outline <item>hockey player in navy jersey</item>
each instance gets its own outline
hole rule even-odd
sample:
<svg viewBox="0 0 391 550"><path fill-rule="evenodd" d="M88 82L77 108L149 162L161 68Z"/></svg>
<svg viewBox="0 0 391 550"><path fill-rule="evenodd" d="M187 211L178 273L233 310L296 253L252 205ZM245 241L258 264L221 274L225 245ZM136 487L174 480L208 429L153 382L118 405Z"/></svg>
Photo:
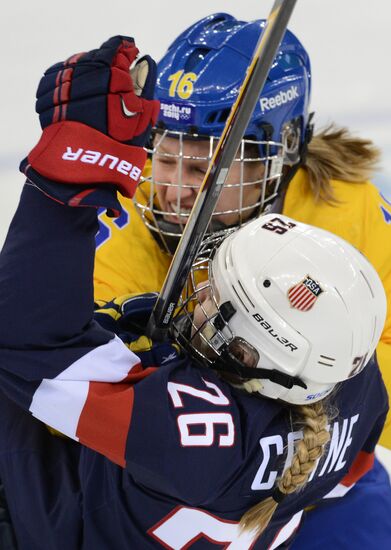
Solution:
<svg viewBox="0 0 391 550"><path fill-rule="evenodd" d="M207 242L200 254L210 273L178 311L175 323L176 336L186 351L179 351L175 342L153 343L142 334L155 296L130 297L109 303L94 314L92 277L98 206L117 212L116 191L131 197L143 164L143 146L157 109L152 99L153 63L148 57L135 66L132 76L142 83L137 96L128 71L137 51L131 38L115 37L99 49L53 67L40 90L43 137L23 164L29 176L0 258L1 309L0 352L0 468L20 549L161 548L277 548L291 539L300 524L304 507L345 494L373 464L373 453L389 407L374 353L385 318L385 295L377 274L361 254L337 237L280 215L264 216L220 242ZM52 103L55 96L69 98L67 110ZM104 110L101 119L91 125L93 107ZM52 437L45 424L69 438ZM198 262L193 277L197 281Z"/></svg>

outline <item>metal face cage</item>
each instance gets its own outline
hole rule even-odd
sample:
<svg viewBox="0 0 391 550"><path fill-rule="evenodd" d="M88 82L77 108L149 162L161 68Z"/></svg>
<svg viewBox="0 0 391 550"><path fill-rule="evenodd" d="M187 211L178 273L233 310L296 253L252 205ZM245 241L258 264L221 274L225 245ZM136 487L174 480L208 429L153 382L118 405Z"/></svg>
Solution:
<svg viewBox="0 0 391 550"><path fill-rule="evenodd" d="M212 262L215 252L226 236L227 231L220 231L205 239L195 260L173 321L173 332L180 344L198 358L209 363L220 354L219 349L224 345L228 345L234 337L227 324L224 331L217 329L215 325L216 320L219 316L219 303L218 294L213 282ZM194 313L197 307L202 319L199 325L195 324ZM234 232L233 228L229 232Z"/></svg>
<svg viewBox="0 0 391 550"><path fill-rule="evenodd" d="M178 309L174 318L173 329L174 335L181 345L201 361L213 367L224 355L229 354L248 367L255 368L259 360L259 355L256 349L244 339L234 334L229 325L229 317L235 313L229 302L221 304L218 291L215 284L213 274L212 261L217 249L227 236L227 231L220 231L205 240L194 263ZM236 229L231 229L228 233L233 233Z"/></svg>
<svg viewBox="0 0 391 550"><path fill-rule="evenodd" d="M152 167L150 175L142 177L135 201L144 222L152 232L159 235L167 250L172 252L172 247L166 242L173 238L177 244L189 217L191 209L218 140L216 136L205 136L170 130L157 130L154 136L152 149L148 150L152 160ZM213 215L207 234L233 227L240 227L252 218L267 209L278 194L282 175L284 159L284 144L278 142L243 139L231 170L236 176L229 176L222 194L227 200L218 203L217 208ZM192 154L192 150L200 148L201 142L203 155ZM171 202L165 200L168 188L171 195ZM196 147L192 147L191 143L197 143Z"/></svg>

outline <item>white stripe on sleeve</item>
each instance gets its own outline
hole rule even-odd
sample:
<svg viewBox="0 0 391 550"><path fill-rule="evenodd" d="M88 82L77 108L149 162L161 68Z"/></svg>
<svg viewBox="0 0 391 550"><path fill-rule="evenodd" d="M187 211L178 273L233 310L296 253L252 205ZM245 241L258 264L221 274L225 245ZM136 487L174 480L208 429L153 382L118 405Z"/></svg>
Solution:
<svg viewBox="0 0 391 550"><path fill-rule="evenodd" d="M67 436L77 440L76 433L79 419L88 395L90 381L103 382L119 382L125 378L135 365L140 363L138 357L126 347L119 338L116 336L106 344L96 348L73 363L53 379L44 379L35 392L29 410L34 416Z"/></svg>

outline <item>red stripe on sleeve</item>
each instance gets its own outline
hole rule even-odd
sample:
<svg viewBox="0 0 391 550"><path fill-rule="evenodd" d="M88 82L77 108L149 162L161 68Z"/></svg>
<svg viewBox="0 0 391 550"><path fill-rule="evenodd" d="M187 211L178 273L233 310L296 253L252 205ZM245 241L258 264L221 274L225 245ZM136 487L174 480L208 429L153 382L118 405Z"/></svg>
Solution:
<svg viewBox="0 0 391 550"><path fill-rule="evenodd" d="M360 451L356 457L348 472L348 474L343 478L341 482L344 486L348 487L354 484L369 471L373 468L374 460L375 456L374 453L368 453L364 451Z"/></svg>
<svg viewBox="0 0 391 550"><path fill-rule="evenodd" d="M68 202L69 206L76 207L80 205L84 198L96 191L96 188L88 188L90 189L85 189L85 190L72 197Z"/></svg>
<svg viewBox="0 0 391 550"><path fill-rule="evenodd" d="M90 382L88 396L80 417L76 433L81 443L101 453L118 465L125 467L126 462L125 457L126 443L131 422L134 398L133 384L148 376L157 369L153 368L142 369L140 365L136 365L122 382L116 383Z"/></svg>
<svg viewBox="0 0 391 550"><path fill-rule="evenodd" d="M133 387L126 383L112 383L90 382L88 396L80 417L76 434L81 443L101 453L120 466L125 467L125 451L126 441L131 421L134 392Z"/></svg>
<svg viewBox="0 0 391 550"><path fill-rule="evenodd" d="M140 364L138 364L134 367L133 367L131 371L124 380L124 381L134 384L147 377L157 370L157 367L150 367L143 369Z"/></svg>

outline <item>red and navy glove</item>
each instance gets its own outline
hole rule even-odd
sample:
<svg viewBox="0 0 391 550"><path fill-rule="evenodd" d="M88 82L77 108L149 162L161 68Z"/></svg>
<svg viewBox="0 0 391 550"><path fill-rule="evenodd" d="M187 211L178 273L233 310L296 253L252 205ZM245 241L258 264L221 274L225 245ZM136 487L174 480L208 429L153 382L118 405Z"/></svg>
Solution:
<svg viewBox="0 0 391 550"><path fill-rule="evenodd" d="M21 164L20 169L35 186L58 202L72 206L84 206L105 207L115 215L119 215L120 207L115 190L127 197L133 196L148 154L143 148L156 121L159 110L159 102L153 99L156 76L156 63L147 55L135 63L138 52L133 39L125 36L116 36L111 38L98 49L74 55L64 62L55 64L46 71L38 86L36 106L43 132L40 140Z"/></svg>

